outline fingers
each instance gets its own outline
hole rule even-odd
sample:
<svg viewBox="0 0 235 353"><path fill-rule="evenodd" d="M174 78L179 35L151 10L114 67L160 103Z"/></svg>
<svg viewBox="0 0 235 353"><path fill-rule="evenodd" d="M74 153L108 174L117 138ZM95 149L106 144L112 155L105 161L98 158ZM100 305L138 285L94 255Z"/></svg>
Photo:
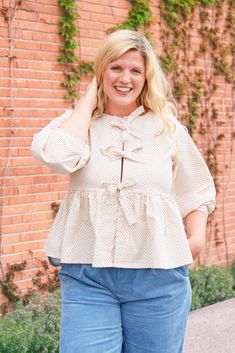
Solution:
<svg viewBox="0 0 235 353"><path fill-rule="evenodd" d="M94 76L89 84L89 85L93 84L97 84L97 80L95 76Z"/></svg>
<svg viewBox="0 0 235 353"><path fill-rule="evenodd" d="M97 86L97 81L96 76L94 76L91 82L91 85L95 86L96 88Z"/></svg>
<svg viewBox="0 0 235 353"><path fill-rule="evenodd" d="M98 89L96 77L94 76L92 79L92 80L87 86L86 92L85 93L78 101L74 102L74 106L75 108L79 106L79 104L80 104L85 101L87 105L88 104L95 108L97 103L97 91Z"/></svg>
<svg viewBox="0 0 235 353"><path fill-rule="evenodd" d="M96 83L97 85L97 80L95 75L92 80L92 83Z"/></svg>

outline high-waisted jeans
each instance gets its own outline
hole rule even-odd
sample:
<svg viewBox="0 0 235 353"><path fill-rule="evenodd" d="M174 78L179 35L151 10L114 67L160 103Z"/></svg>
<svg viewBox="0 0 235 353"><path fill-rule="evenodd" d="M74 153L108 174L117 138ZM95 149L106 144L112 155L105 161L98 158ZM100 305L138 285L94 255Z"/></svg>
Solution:
<svg viewBox="0 0 235 353"><path fill-rule="evenodd" d="M188 274L188 266L183 266L173 269L154 269L102 268L96 268L88 264L62 264L59 275L62 287L62 312L60 342L60 353L182 353L185 330L187 320L191 305L191 287Z"/></svg>

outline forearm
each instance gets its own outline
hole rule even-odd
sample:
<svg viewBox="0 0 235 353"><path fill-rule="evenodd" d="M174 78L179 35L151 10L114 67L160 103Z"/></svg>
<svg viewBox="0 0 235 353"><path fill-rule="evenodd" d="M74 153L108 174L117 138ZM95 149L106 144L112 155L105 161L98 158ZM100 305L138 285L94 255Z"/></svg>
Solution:
<svg viewBox="0 0 235 353"><path fill-rule="evenodd" d="M76 135L81 138L85 141L87 142L88 138L88 132L91 120L93 109L89 106L89 102L86 101L86 99L82 98L79 102L73 113L71 115L66 121L59 126L59 127L64 129L73 134Z"/></svg>
<svg viewBox="0 0 235 353"><path fill-rule="evenodd" d="M192 212L188 214L185 218L185 228L188 239L189 245L194 259L198 256L203 247L205 243L206 233L207 218L204 213L203 213L199 211L192 211Z"/></svg>
<svg viewBox="0 0 235 353"><path fill-rule="evenodd" d="M90 125L92 114L96 106L97 102L97 82L95 76L89 85L84 97L81 98L78 103L70 117L65 122L60 125L60 127L77 136L81 138L86 142L88 141L88 133Z"/></svg>

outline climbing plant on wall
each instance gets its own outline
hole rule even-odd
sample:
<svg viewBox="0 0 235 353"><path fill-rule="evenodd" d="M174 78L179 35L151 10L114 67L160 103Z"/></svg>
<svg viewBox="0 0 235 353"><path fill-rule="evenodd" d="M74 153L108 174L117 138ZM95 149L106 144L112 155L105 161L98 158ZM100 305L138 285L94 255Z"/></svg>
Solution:
<svg viewBox="0 0 235 353"><path fill-rule="evenodd" d="M235 4L233 0L226 2L222 0L193 1L189 0L167 0L160 3L160 25L163 29L161 38L163 45L161 59L164 67L170 76L175 96L179 103L182 118L194 139L201 135L202 146L207 163L213 175L217 191L225 197L231 175L231 162L233 153L232 146L233 132L228 132L229 136L225 136L225 128L226 122L218 111L216 105L216 97L219 87L217 83L218 77L222 77L227 86L234 84L233 74L234 70L234 53L235 33L234 28L235 20L234 16ZM214 237L217 245L224 244L226 253L228 253L227 243L224 226L224 221L220 230L213 215L209 221L208 244L204 259L206 261L212 238ZM225 138L229 141L226 148L227 152L224 156L224 167L223 174L219 167L218 159L221 142ZM233 126L231 110L227 115L227 121ZM227 174L227 181L219 182L219 176ZM199 42L195 42L195 38L199 38ZM227 5L227 11L223 10Z"/></svg>
<svg viewBox="0 0 235 353"><path fill-rule="evenodd" d="M88 74L93 72L93 63L89 62L84 62L78 63L78 61L76 53L76 49L79 47L77 39L77 36L79 36L79 30L77 26L77 21L79 17L79 10L78 3L74 0L58 0L58 3L63 12L63 15L60 20L60 24L61 28L59 32L62 38L61 53L58 60L62 64L64 64L65 70L64 69L65 79L62 83L67 90L66 98L73 101L77 98L77 92L76 87L81 78L81 74Z"/></svg>
<svg viewBox="0 0 235 353"><path fill-rule="evenodd" d="M140 30L141 30L146 33L146 28L151 24L153 17L152 12L150 6L150 0L133 0L131 1L132 7L129 11L127 20L115 26L111 27L108 31L108 32L112 32L119 29Z"/></svg>

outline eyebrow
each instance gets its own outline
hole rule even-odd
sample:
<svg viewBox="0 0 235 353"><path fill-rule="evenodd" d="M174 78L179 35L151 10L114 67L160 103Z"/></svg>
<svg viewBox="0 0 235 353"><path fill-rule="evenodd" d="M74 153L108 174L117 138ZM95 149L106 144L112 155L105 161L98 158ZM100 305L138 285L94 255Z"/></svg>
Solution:
<svg viewBox="0 0 235 353"><path fill-rule="evenodd" d="M138 69L143 70L146 68L143 66L134 66L130 68L133 69ZM110 67L114 66L115 68L115 66L120 67L123 65L115 63L110 63L109 65Z"/></svg>

